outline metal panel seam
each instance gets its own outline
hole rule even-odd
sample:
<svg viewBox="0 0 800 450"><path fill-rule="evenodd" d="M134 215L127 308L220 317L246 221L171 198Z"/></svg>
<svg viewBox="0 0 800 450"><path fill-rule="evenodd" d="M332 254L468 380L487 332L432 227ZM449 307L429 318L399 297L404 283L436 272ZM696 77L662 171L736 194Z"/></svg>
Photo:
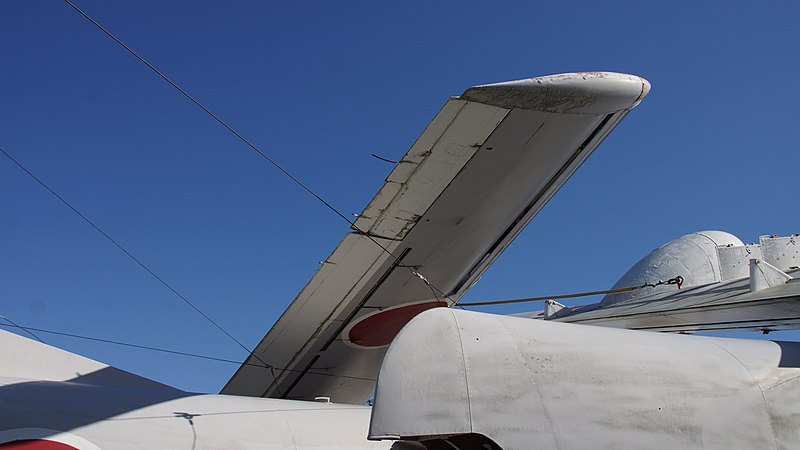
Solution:
<svg viewBox="0 0 800 450"><path fill-rule="evenodd" d="M456 315L451 308L449 311L454 320L456 327L456 331L458 335L459 344L461 351L461 356L464 370L465 388L467 399L467 405L469 421L469 428L472 433L474 430L472 412L470 394L469 379L468 375L466 355L464 350L463 339L461 332L461 326Z"/></svg>
<svg viewBox="0 0 800 450"><path fill-rule="evenodd" d="M769 413L770 409L764 391L759 381L753 374L749 367L741 361L738 357L723 346L715 342L711 341L712 345L716 346L732 357L740 365L746 370L752 380L758 388L763 404L764 410L768 418L770 415ZM770 430L777 449L780 447L777 436L775 433L771 421L770 424Z"/></svg>
<svg viewBox="0 0 800 450"><path fill-rule="evenodd" d="M432 152L468 106L473 103L494 108L505 111L502 118L497 123L492 130L483 139L481 146L488 141L505 120L512 109L504 108L479 102L464 100L463 104L450 122L437 139L431 145L427 155L419 162L403 183L398 183L401 185L399 190L387 204L387 208L404 194L407 189L408 182L422 167L431 157ZM417 218L411 227L405 230L405 232L399 240L404 239L413 229L419 221L419 219L425 215L474 157L480 149L480 146L464 163L459 170L441 190L437 196L433 199L425 210ZM370 229L377 227L380 223L380 216L375 219L375 221Z"/></svg>

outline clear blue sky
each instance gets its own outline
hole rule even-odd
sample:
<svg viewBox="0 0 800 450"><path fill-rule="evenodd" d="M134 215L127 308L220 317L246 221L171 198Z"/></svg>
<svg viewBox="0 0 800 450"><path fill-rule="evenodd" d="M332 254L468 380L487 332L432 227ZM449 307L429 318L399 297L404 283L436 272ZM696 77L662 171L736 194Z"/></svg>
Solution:
<svg viewBox="0 0 800 450"><path fill-rule="evenodd" d="M369 156L373 152L394 160L403 154L446 99L472 85L563 72L605 70L644 75L654 86L649 96L602 145L467 296L469 300L511 298L607 288L646 252L684 233L717 228L754 242L759 235L800 233L800 209L797 204L797 106L800 102L797 2L439 2L318 2L118 1L76 0L77 4L346 213L361 211L392 166ZM255 345L346 232L347 226L274 170L62 2L8 0L0 3L0 88L0 144L246 344ZM9 162L0 157L0 313L26 325L242 360L245 354ZM222 386L237 366L173 357L42 334L49 343L185 389L213 392ZM796 341L800 333L784 332L769 336ZM514 313L536 305L492 310Z"/></svg>

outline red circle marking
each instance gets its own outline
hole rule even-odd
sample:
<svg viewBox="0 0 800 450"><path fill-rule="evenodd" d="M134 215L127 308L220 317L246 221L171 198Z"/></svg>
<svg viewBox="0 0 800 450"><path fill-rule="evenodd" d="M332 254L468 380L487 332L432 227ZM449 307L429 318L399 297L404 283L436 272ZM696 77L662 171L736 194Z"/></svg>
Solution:
<svg viewBox="0 0 800 450"><path fill-rule="evenodd" d="M5 450L78 450L78 449L70 445L54 441L39 439L22 439L24 440L11 441L13 442L0 443L0 449Z"/></svg>
<svg viewBox="0 0 800 450"><path fill-rule="evenodd" d="M408 305L404 305L382 311L364 318L353 326L349 331L348 336L350 342L356 345L366 347L379 347L388 345L397 334L403 326L407 324L413 317L426 310L438 307L447 307L446 303L439 301L420 303Z"/></svg>

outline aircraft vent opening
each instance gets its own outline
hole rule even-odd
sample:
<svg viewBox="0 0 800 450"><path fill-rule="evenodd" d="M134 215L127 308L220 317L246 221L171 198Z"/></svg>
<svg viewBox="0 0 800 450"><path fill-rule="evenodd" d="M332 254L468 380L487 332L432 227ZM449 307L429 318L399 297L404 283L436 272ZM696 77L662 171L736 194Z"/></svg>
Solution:
<svg viewBox="0 0 800 450"><path fill-rule="evenodd" d="M720 231L702 231L682 236L656 249L632 266L617 282L612 289L649 284L653 284L679 276L683 278L682 288L705 285L726 280L721 266L718 248L740 248L745 245L739 238L729 233ZM676 288L671 285L659 285L622 293L608 294L601 300L601 305L606 306Z"/></svg>
<svg viewBox="0 0 800 450"><path fill-rule="evenodd" d="M440 437L418 441L398 441L392 446L392 450L398 449L399 450L503 450L500 446L486 436L476 433L468 433L444 437Z"/></svg>

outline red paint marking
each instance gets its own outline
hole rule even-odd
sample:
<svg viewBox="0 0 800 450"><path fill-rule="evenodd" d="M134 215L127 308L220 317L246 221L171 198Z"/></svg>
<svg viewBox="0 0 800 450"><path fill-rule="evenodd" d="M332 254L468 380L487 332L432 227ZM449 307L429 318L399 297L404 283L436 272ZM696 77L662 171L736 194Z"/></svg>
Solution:
<svg viewBox="0 0 800 450"><path fill-rule="evenodd" d="M4 443L0 443L0 449L7 450L9 449L14 450L79 450L70 445L58 442L48 440L36 439L25 439Z"/></svg>
<svg viewBox="0 0 800 450"><path fill-rule="evenodd" d="M446 303L438 301L407 305L405 305L382 311L364 318L350 329L348 335L350 342L356 345L367 347L378 347L388 345L397 334L403 326L407 324L413 317L426 310L438 307L447 307Z"/></svg>

